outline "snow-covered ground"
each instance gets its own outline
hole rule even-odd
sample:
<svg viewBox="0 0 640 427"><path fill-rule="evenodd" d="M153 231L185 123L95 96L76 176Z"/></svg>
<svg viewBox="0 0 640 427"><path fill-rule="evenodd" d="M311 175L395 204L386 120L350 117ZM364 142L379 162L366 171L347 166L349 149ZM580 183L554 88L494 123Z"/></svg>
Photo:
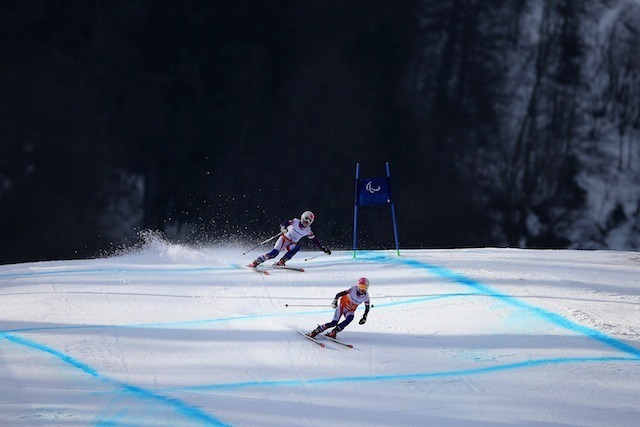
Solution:
<svg viewBox="0 0 640 427"><path fill-rule="evenodd" d="M640 255L633 252L494 249L418 250L361 252L354 260L352 252L301 252L289 263L306 267L305 273L275 270L267 277L241 267L268 246L242 256L243 248L199 248L156 242L133 253L93 260L58 261L0 266L0 425L89 425L378 426L541 426L637 426L640 421ZM349 288L360 276L368 276L373 307L366 325L357 324L364 307L340 337L355 346L351 350L328 341L323 349L296 333L332 319L331 301L337 292Z"/></svg>

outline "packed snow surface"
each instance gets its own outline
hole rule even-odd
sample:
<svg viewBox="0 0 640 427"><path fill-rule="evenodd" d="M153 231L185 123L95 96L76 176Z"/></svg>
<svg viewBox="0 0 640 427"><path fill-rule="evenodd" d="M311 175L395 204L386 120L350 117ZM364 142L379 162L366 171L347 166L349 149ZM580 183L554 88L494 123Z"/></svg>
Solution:
<svg viewBox="0 0 640 427"><path fill-rule="evenodd" d="M157 242L136 251L102 259L41 262L0 266L0 425L74 425L389 426L576 426L637 426L640 419L640 255L634 252L494 249L421 250L377 251L320 253L302 251L288 264L304 267L306 272L272 270L265 276L243 267L268 246L243 256L244 247L194 247ZM360 306L353 321L338 337L354 346L352 350L322 338L324 349L296 333L332 320L331 302L335 294L352 286L361 275L369 278L372 308L365 325L357 324L365 307Z"/></svg>

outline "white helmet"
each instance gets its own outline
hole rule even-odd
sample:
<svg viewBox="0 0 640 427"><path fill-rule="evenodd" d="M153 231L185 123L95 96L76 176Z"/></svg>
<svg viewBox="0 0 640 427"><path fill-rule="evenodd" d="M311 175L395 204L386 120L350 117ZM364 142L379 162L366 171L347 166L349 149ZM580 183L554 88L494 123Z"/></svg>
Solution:
<svg viewBox="0 0 640 427"><path fill-rule="evenodd" d="M315 218L315 215L310 211L305 211L301 216L301 220L302 224L306 227L311 225Z"/></svg>

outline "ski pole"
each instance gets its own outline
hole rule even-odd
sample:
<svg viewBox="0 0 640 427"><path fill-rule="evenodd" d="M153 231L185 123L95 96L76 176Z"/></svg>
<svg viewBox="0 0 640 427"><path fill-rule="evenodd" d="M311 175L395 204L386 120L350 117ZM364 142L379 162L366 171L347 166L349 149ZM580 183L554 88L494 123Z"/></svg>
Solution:
<svg viewBox="0 0 640 427"><path fill-rule="evenodd" d="M325 304L285 304L285 307L326 307L329 305Z"/></svg>
<svg viewBox="0 0 640 427"><path fill-rule="evenodd" d="M255 246L251 248L242 254L243 255L244 255L260 246L273 240L279 236L280 236L281 233L279 233L259 243Z"/></svg>
<svg viewBox="0 0 640 427"><path fill-rule="evenodd" d="M304 259L304 261L308 261L319 257L323 255L325 253L318 255L308 258Z"/></svg>
<svg viewBox="0 0 640 427"><path fill-rule="evenodd" d="M285 304L285 307L326 307L329 305L325 304ZM372 305L369 307L371 308L374 306Z"/></svg>

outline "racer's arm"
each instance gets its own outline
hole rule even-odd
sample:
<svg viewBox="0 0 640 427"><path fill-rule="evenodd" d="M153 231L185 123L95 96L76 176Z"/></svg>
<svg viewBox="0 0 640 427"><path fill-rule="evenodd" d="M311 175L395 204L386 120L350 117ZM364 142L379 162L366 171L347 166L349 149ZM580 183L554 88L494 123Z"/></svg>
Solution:
<svg viewBox="0 0 640 427"><path fill-rule="evenodd" d="M280 229L283 234L287 233L288 230L287 227L292 224L293 220L286 220L280 224Z"/></svg>
<svg viewBox="0 0 640 427"><path fill-rule="evenodd" d="M367 301L365 303L365 311L360 321L359 322L361 325L365 323L366 323L367 318L369 310L370 310L370 303L371 302Z"/></svg>
<svg viewBox="0 0 640 427"><path fill-rule="evenodd" d="M332 254L331 253L331 251L327 248L324 247L320 242L318 238L314 236L311 240L318 248L328 255Z"/></svg>
<svg viewBox="0 0 640 427"><path fill-rule="evenodd" d="M336 294L334 299L332 302L332 307L335 308L337 307L338 299L345 295L350 291L348 290L344 290L346 291L342 291Z"/></svg>

